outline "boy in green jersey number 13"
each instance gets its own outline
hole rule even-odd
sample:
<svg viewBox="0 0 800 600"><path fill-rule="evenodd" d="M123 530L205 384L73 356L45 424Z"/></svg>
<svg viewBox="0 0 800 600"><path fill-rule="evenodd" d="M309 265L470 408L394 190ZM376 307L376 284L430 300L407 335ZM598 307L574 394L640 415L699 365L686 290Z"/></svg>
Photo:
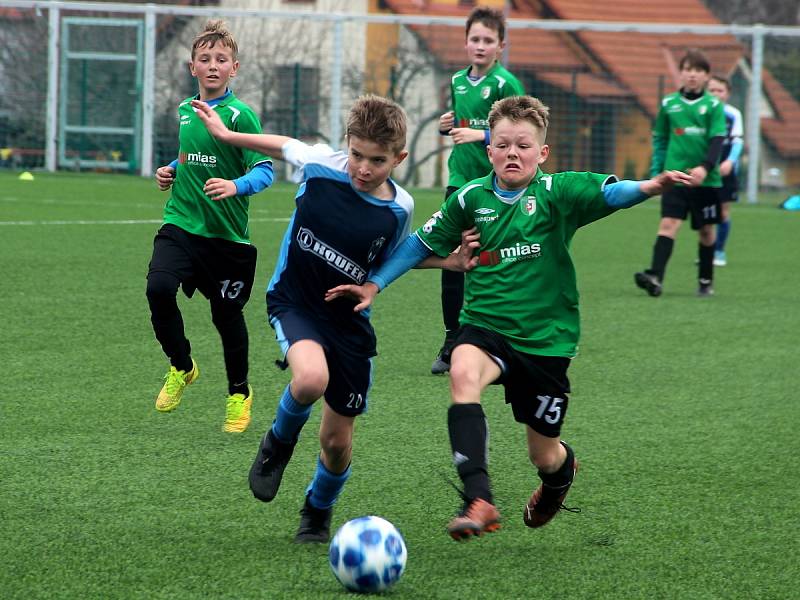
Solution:
<svg viewBox="0 0 800 600"><path fill-rule="evenodd" d="M576 229L659 193L677 183L690 184L690 175L673 170L644 181L619 181L612 175L570 172L545 174L539 168L550 152L545 140L549 111L538 99L523 95L497 101L490 112L491 142L488 151L493 170L487 176L471 181L450 196L434 216L417 230L363 286L340 286L327 292L330 299L346 293L360 300L355 310L366 309L379 291L427 255L444 256L461 241L461 232L475 227L479 243L468 238L458 253L468 265L460 330L454 341L450 373L451 405L448 412L448 428L454 463L464 486L464 507L447 528L456 541L498 529L501 517L493 502L487 463L488 426L480 403L482 391L490 384L502 384L516 421L526 424L528 454L541 480L521 513L526 525L536 528L548 523L562 506L579 465L570 447L559 439L571 389L566 372L576 351L579 335L578 294L574 267L568 249ZM478 244L478 255L469 256Z"/></svg>
<svg viewBox="0 0 800 600"><path fill-rule="evenodd" d="M450 136L454 144L448 160L449 176L445 199L467 182L486 175L491 169L486 150L489 140L488 115L492 105L497 99L524 94L522 84L496 60L505 46L505 21L502 12L490 8L478 7L471 12L466 22L466 50L470 65L454 74L451 79L452 110L440 116L439 129L441 134ZM464 273L444 270L441 274L441 303L446 338L431 368L433 375L448 372L450 352L463 302L464 286Z"/></svg>
<svg viewBox="0 0 800 600"><path fill-rule="evenodd" d="M256 268L256 250L249 240L248 214L249 196L269 186L274 178L269 156L219 143L210 135L190 104L192 97L179 104L179 158L156 171L156 180L160 189L171 193L164 210L164 223L156 235L147 278L147 296L156 337L170 361L165 383L156 400L156 410L169 413L178 407L185 387L196 380L199 370L193 358L177 302L177 292L180 286L190 298L197 289L210 300L212 320L221 337L228 382L228 391L224 432L242 432L249 426L253 393L248 383L248 335L242 311L250 295ZM199 95L195 97L212 105L228 127L237 131L260 133L261 126L253 111L226 87L238 70L237 43L221 21L210 21L195 39L191 51L190 71L198 79Z"/></svg>
<svg viewBox="0 0 800 600"><path fill-rule="evenodd" d="M684 220L690 215L692 228L699 233L698 262L698 296L705 297L713 295L713 265L715 246L715 225L720 222L721 210L720 192L722 181L718 165L726 134L724 103L704 90L710 74L710 63L700 51L690 49L679 62L681 89L663 99L653 129L653 155L650 172L652 176L665 168L688 172L692 178L691 185L676 187L661 197L661 216L650 268L634 275L635 284L653 297L660 296L667 264L671 255L677 234Z"/></svg>

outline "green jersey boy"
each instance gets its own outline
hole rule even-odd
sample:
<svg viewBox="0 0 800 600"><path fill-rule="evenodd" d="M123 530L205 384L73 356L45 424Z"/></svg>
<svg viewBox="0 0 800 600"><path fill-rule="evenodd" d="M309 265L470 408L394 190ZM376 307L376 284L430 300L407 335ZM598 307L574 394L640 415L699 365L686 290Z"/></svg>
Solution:
<svg viewBox="0 0 800 600"><path fill-rule="evenodd" d="M639 202L678 183L690 185L690 175L672 170L645 181L619 181L612 175L573 172L545 174L538 168L550 154L545 139L550 110L536 98L521 96L497 101L489 114L491 141L488 152L494 171L465 185L447 199L440 211L413 234L363 286L340 286L327 292L330 299L346 293L360 300L355 310L367 308L379 290L430 254L444 256L461 241L462 231L468 231L459 251L467 276L461 326L454 342L450 373L452 403L448 412L448 429L455 466L464 486L462 511L447 525L450 534L456 541L498 529L501 516L493 504L487 465L487 422L480 403L481 393L489 384L502 384L516 421L526 424L528 454L542 481L521 512L527 526L537 528L549 522L561 508L579 465L571 448L559 439L570 389L567 371L579 338L578 290L569 245L578 228Z"/></svg>
<svg viewBox="0 0 800 600"><path fill-rule="evenodd" d="M713 295L713 264L716 238L715 225L720 222L721 212L720 190L722 185L718 164L727 132L723 102L705 90L710 74L710 65L703 53L697 50L689 50L679 62L681 89L663 99L653 127L653 153L650 174L658 173L663 169L672 169L687 172L692 176L692 186L676 187L662 196L660 221L650 268L634 275L635 284L654 297L661 295L664 276L677 234L684 220L691 215L691 227L699 233L698 260L698 296L705 297Z"/></svg>
<svg viewBox="0 0 800 600"><path fill-rule="evenodd" d="M467 182L486 175L491 169L486 149L489 139L488 115L493 103L498 99L525 94L522 84L496 60L505 46L505 21L502 12L481 6L471 12L466 22L466 52L471 65L453 74L450 85L452 110L440 116L439 129L441 134L450 136L454 144L448 160L449 176L445 199ZM445 340L431 368L433 375L448 372L450 351L458 323L464 292L464 273L443 270L441 293L442 312L445 329Z"/></svg>
<svg viewBox="0 0 800 600"><path fill-rule="evenodd" d="M162 191L172 190L164 210L164 221L155 238L147 278L147 297L155 336L171 364L156 400L155 407L159 412L171 412L179 406L185 388L197 379L200 372L191 352L177 300L179 286L190 297L197 288L210 301L212 320L221 337L228 384L224 432L242 433L250 423L253 392L248 382L248 338L243 309L250 296L256 268L256 249L249 241L248 218L249 196L269 186L274 178L269 156L220 143L210 135L190 104L190 97L179 105L179 159L156 170L156 182ZM195 98L208 102L232 130L260 134L260 123L250 108L234 96L227 86L239 68L237 43L221 21L209 21L195 39L191 51L190 72L198 79L199 94Z"/></svg>

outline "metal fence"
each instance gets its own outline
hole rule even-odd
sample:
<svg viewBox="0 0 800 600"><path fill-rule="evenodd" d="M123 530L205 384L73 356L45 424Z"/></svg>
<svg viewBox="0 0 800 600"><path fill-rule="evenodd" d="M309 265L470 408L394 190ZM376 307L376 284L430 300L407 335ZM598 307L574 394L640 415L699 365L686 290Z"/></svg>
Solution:
<svg viewBox="0 0 800 600"><path fill-rule="evenodd" d="M262 8L241 8L43 1L1 0L0 9L0 72L6 85L0 101L0 167L124 171L147 175L178 156L177 103L197 91L187 67L192 39L207 18L224 18L239 41L241 66L233 91L259 114L265 131L340 144L350 101L366 91L391 96L406 108L410 123L408 146L411 155L398 175L406 185L443 186L449 140L438 135L438 116L448 108L450 75L466 65L463 18L368 13L370 3L321 0L294 11L277 10L284 2L251 2ZM745 114L746 151L742 171L749 201L756 201L759 189L800 187L800 69L800 28L751 26L588 22L510 19L504 62L529 91L551 107L552 118L548 141L552 149L547 170L591 170L638 178L645 176L650 161L650 127L661 97L677 87L677 62L687 47L700 47L710 58L713 72L727 76L733 85L731 102Z"/></svg>

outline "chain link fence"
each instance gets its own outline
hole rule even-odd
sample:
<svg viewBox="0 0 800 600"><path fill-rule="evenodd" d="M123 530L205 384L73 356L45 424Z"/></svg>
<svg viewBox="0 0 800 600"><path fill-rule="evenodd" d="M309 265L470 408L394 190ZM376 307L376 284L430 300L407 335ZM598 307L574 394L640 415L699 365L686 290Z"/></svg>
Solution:
<svg viewBox="0 0 800 600"><path fill-rule="evenodd" d="M99 170L147 173L177 157L178 149L177 103L198 91L187 67L192 39L208 18L223 18L239 42L241 67L232 84L234 92L260 115L264 130L341 147L348 106L359 94L370 92L390 96L404 106L409 116L408 159L397 175L407 185L444 187L449 139L438 134L438 116L450 108L449 76L466 65L464 17L404 16L379 9L390 3L332 0L306 3L252 2L244 8L12 1L0 5L0 71L8 85L0 101L0 167ZM552 107L547 170L593 170L633 178L646 176L650 160L650 127L663 95L677 89L678 61L688 47L704 49L714 72L732 81L731 103L745 114L746 148L742 173L752 202L760 189L800 188L800 28L580 22L510 19L504 62L530 92ZM753 85L755 71L762 85Z"/></svg>

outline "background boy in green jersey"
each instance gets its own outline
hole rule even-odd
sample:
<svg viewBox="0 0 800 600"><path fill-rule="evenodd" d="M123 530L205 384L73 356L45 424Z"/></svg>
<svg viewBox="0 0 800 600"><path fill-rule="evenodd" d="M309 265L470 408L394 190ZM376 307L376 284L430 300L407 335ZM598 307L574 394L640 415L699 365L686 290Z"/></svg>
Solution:
<svg viewBox="0 0 800 600"><path fill-rule="evenodd" d="M485 175L492 169L485 149L489 142L488 115L492 105L496 100L525 93L522 84L496 60L505 46L505 21L502 12L481 6L471 12L466 22L466 52L471 65L455 73L451 80L452 109L440 117L439 128L441 135L450 135L454 144L448 162L449 177L445 198L469 181ZM430 369L434 375L449 371L449 357L463 301L464 285L464 273L444 270L441 275L441 298L443 319L445 328L445 341Z"/></svg>
<svg viewBox="0 0 800 600"><path fill-rule="evenodd" d="M147 296L156 337L171 362L165 383L156 400L156 409L162 412L172 411L179 405L184 389L198 377L199 371L193 358L177 302L179 285L190 298L196 289L210 300L212 320L221 337L228 382L228 392L224 432L242 432L249 426L253 392L248 383L248 335L242 311L250 295L255 272L256 250L249 240L248 217L249 196L269 186L273 179L271 160L265 155L219 143L209 134L191 106L189 97L179 105L179 159L157 169L156 180L161 191L173 188L164 210L164 223L156 236L147 278ZM262 128L254 112L226 87L239 68L237 43L221 21L210 21L194 40L191 52L190 72L198 80L199 94L194 97L209 102L231 130L259 133Z"/></svg>
<svg viewBox="0 0 800 600"><path fill-rule="evenodd" d="M672 170L645 181L619 181L612 175L569 172L546 175L538 168L550 154L545 140L550 110L537 99L524 96L497 100L489 115L491 142L488 152L494 171L460 188L363 286L340 286L327 292L330 300L347 293L360 301L355 310L364 310L384 287L423 258L432 254L443 256L460 241L461 231L476 227L481 252L469 262L460 328L453 345L450 385L452 403L448 413L448 428L455 466L464 485L464 508L447 528L456 541L498 529L500 516L493 502L487 467L488 427L480 402L482 392L489 384L502 384L516 421L526 424L528 454L542 481L525 506L522 519L531 528L547 524L562 506L578 466L571 448L559 439L570 390L567 371L579 338L578 290L569 245L577 229L623 208L631 206L678 183L691 184L691 175Z"/></svg>
<svg viewBox="0 0 800 600"><path fill-rule="evenodd" d="M713 296L713 265L715 245L715 224L719 223L721 214L720 191L722 184L718 163L726 134L724 103L704 90L710 74L710 65L703 53L697 50L688 50L679 63L681 90L663 98L653 129L653 154L650 172L651 176L665 169L685 171L691 175L691 185L676 187L661 197L661 217L650 268L634 275L635 284L654 297L660 295L667 264L672 252L675 239L683 221L691 214L691 227L699 232L698 265L698 296Z"/></svg>

